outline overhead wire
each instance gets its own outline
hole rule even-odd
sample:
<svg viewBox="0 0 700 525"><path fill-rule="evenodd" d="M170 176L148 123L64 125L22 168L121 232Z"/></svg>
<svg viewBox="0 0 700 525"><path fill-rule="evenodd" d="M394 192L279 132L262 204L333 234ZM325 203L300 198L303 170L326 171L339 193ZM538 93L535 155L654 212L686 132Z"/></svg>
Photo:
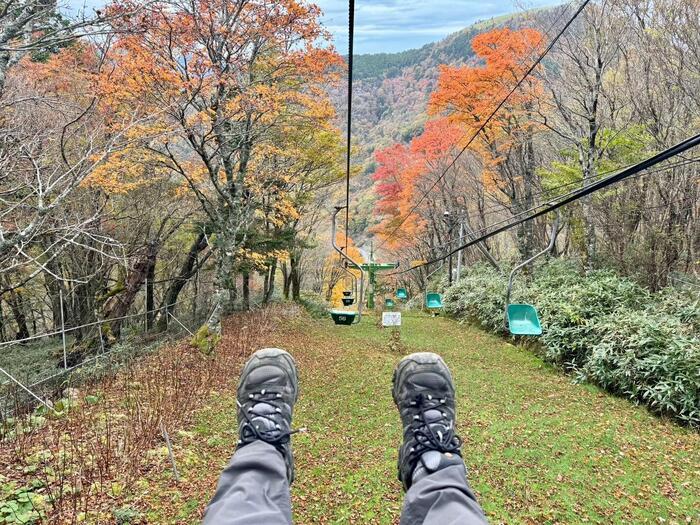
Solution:
<svg viewBox="0 0 700 525"><path fill-rule="evenodd" d="M557 202L551 202L547 205L541 204L531 209L532 213L525 217L516 220L508 219L507 223L470 240L440 257L413 266L407 269L389 274L386 276L399 275L444 260L462 250L521 224L551 212L588 195L636 175L664 161L700 145L700 134L697 134L631 167L572 192L562 195ZM666 171L661 169L654 172ZM692 162L686 159L685 163ZM493 224L488 229L494 228Z"/></svg>
<svg viewBox="0 0 700 525"><path fill-rule="evenodd" d="M349 24L348 53L348 76L347 99L347 129L346 178L345 219L345 252L348 253L349 233L350 199L351 154L352 140L352 109L353 87L353 66L354 44L354 17L355 5L354 0L349 0L349 14L348 18Z"/></svg>
<svg viewBox="0 0 700 525"><path fill-rule="evenodd" d="M429 194L456 164L459 159L466 152L477 137L491 121L508 100L520 87L530 75L544 59L565 32L578 17L591 0L583 0L577 9L545 49L530 66L523 75L508 93L482 123L478 129L474 132L466 143L426 192L425 191L404 217L389 233L377 247L380 248L385 245L389 238L393 236L416 210Z"/></svg>
<svg viewBox="0 0 700 525"><path fill-rule="evenodd" d="M541 203L521 211L508 218L474 231L465 236L459 237L456 241L458 242L465 238L469 238L474 235L477 235L486 231L493 227L510 221L522 215L530 213L544 205ZM638 174L640 177L679 167L695 164L700 162L700 157L692 157L663 167L653 171ZM636 164L629 164L629 165L613 170L602 172L595 177L588 180L594 182L612 173L616 173L632 167ZM564 193L545 199L549 201L554 201L579 191L578 187L575 191ZM434 247L436 250L454 244L455 240ZM554 188L568 187L574 184L579 184L583 181L574 181L574 183L567 183ZM494 213L487 213L483 216L491 215Z"/></svg>

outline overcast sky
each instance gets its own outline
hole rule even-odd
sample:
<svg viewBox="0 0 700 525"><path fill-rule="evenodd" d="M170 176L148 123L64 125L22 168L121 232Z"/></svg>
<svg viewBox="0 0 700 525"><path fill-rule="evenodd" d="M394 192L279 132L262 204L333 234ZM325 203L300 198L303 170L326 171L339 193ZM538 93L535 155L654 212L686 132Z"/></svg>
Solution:
<svg viewBox="0 0 700 525"><path fill-rule="evenodd" d="M401 51L419 47L427 43L438 41L449 34L460 30L477 21L533 7L558 4L557 0L495 0L491 1L483 0L355 0L355 54ZM324 10L324 22L334 35L337 49L342 54L347 53L348 0L317 0L314 2Z"/></svg>
<svg viewBox="0 0 700 525"><path fill-rule="evenodd" d="M355 0L356 7L355 54L401 51L419 47L427 43L434 42L477 21L529 8L557 4L558 0L378 0ZM317 4L324 10L324 23L334 35L336 47L341 54L345 54L347 50L348 0L317 0L313 3ZM88 5L88 10L103 5L106 0L67 0L72 9L79 9L84 5Z"/></svg>

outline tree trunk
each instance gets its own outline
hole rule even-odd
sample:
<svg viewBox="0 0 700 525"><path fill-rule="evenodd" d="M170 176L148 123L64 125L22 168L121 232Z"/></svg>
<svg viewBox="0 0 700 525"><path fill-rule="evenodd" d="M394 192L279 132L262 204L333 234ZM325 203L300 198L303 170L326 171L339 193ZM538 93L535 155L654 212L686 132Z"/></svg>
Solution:
<svg viewBox="0 0 700 525"><path fill-rule="evenodd" d="M288 263L284 262L281 267L283 278L283 295L285 300L289 300L291 283L290 275L287 264Z"/></svg>
<svg viewBox="0 0 700 525"><path fill-rule="evenodd" d="M291 266L290 275L292 298L293 300L298 302L300 300L301 282L301 276L299 268L300 261L298 255L294 254L290 258L290 268Z"/></svg>
<svg viewBox="0 0 700 525"><path fill-rule="evenodd" d="M17 328L15 339L25 339L30 336L21 293L15 290L11 290L9 293L9 297L7 301L9 305L16 322Z"/></svg>
<svg viewBox="0 0 700 525"><path fill-rule="evenodd" d="M5 324L5 320L4 313L2 305L3 300L0 300L0 341L6 341Z"/></svg>
<svg viewBox="0 0 700 525"><path fill-rule="evenodd" d="M123 290L119 293L110 298L105 306L105 318L108 322L111 318L110 329L112 334L115 339L119 339L124 319L122 319L128 312L132 306L138 293L143 285L151 267L155 264L158 248L156 244L149 244L146 248L143 256L135 263L133 268L127 275Z"/></svg>
<svg viewBox="0 0 700 525"><path fill-rule="evenodd" d="M582 198L582 209L584 225L584 267L588 271L593 269L596 252L596 230L594 220L593 195L589 195ZM593 151L583 152L581 152L581 159L583 179L583 188L589 186L593 181L596 175L596 171L594 155ZM590 139L595 145L595 137Z"/></svg>
<svg viewBox="0 0 700 525"><path fill-rule="evenodd" d="M155 315L154 287L155 275L155 259L153 263L149 268L146 280L146 330L148 331L152 329Z"/></svg>
<svg viewBox="0 0 700 525"><path fill-rule="evenodd" d="M215 306L208 322L208 328L210 333L220 335L222 331L221 322L223 314L229 311L232 305L232 300L231 291L232 287L231 282L235 277L233 273L234 252L235 244L234 240L222 233L220 237L227 237L220 239L217 248L217 270L214 285L214 291L213 298Z"/></svg>
<svg viewBox="0 0 700 525"><path fill-rule="evenodd" d="M184 261L181 266L177 276L171 283L165 295L164 301L164 305L172 305L177 303L179 295L189 280L199 269L204 261L197 262L198 254L208 246L206 235L204 233L200 233L193 242ZM159 318L158 327L159 332L165 330L167 326L167 317L164 315Z"/></svg>
<svg viewBox="0 0 700 525"><path fill-rule="evenodd" d="M44 280L51 304L53 331L59 331L61 326L61 309L60 292L63 291L64 296L67 295L62 282L54 277L54 275L61 275L61 269L57 258L49 258L45 265L49 271L44 273Z"/></svg>
<svg viewBox="0 0 700 525"><path fill-rule="evenodd" d="M278 262L276 258L274 258L271 263L266 278L267 283L266 287L266 291L263 303L265 304L269 303L274 293L275 287L275 280L277 269Z"/></svg>
<svg viewBox="0 0 700 525"><path fill-rule="evenodd" d="M243 308L246 311L250 309L250 275L249 271L244 271L242 275Z"/></svg>

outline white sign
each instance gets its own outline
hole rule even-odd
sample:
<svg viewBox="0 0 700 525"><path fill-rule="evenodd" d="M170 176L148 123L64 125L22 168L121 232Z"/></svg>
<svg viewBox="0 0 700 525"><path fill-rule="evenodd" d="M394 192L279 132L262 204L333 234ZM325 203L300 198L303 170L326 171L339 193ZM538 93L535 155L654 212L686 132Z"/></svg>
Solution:
<svg viewBox="0 0 700 525"><path fill-rule="evenodd" d="M383 327L401 326L401 312L382 312L382 323Z"/></svg>

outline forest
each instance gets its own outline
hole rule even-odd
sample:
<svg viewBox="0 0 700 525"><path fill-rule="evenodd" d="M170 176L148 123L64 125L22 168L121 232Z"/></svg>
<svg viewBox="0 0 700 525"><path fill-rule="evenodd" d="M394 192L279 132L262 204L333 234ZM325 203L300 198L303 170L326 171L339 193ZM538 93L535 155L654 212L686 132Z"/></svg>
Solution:
<svg viewBox="0 0 700 525"><path fill-rule="evenodd" d="M0 461L17 468L0 474L0 522L195 523L212 488L192 473L197 464L217 469L229 452L216 410L236 410L224 393L243 356L269 340L297 348L318 379L325 359L362 383L361 369L375 358L384 369L405 344L422 348L437 322L443 328L433 337L458 358L471 351L496 371L499 365L481 338L505 354L509 374L517 377L521 352L561 374L543 381L562 389L562 413L576 413L572 400L581 382L606 393L606 418L631 418L630 436L647 427L669 439L658 453L672 458L675 491L628 521L613 519L594 500L582 502L593 522L652 522L650 516L690 523L700 512L691 473L700 445L700 152L695 148L550 212L518 223L523 217L682 143L700 132L700 21L698 0L590 0L577 15L575 2L481 22L438 43L394 54L357 55L355 66L354 124L347 130L347 54L322 21L321 8L304 0L116 0L93 12L70 16L53 1L0 0ZM379 302L355 338L332 330L328 312L347 300L353 283L378 261L395 265L364 290ZM305 523L328 523L312 503L316 496L340 506L333 518L363 523L395 523L398 506L357 512L361 495L336 500L314 477L294 502ZM538 340L514 337L503 320L509 271L544 250L542 258L518 274L512 296L538 308L544 330ZM518 509L496 499L488 514L511 523L572 522L571 509L527 515L527 497L515 496ZM380 311L399 309L408 320L404 336L381 330ZM138 483L141 471L150 484L181 492L172 510ZM168 485L170 462L176 475L175 455L193 486ZM440 319L426 314L427 294L440 295ZM620 482L631 493L648 473L642 469ZM488 469L476 486L485 494L495 490ZM316 344L332 350L337 341L349 349L339 357L316 350ZM348 201L338 217L339 232L332 240L331 215ZM325 455L303 440L302 457ZM355 288L353 312L368 302ZM513 229L480 239L499 226L512 223ZM203 425L206 444L192 444ZM477 343L464 340L463 325Z"/></svg>

